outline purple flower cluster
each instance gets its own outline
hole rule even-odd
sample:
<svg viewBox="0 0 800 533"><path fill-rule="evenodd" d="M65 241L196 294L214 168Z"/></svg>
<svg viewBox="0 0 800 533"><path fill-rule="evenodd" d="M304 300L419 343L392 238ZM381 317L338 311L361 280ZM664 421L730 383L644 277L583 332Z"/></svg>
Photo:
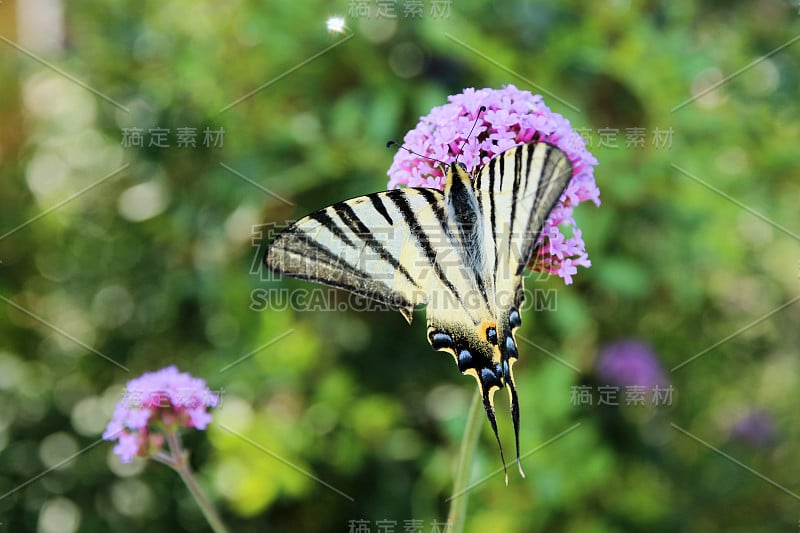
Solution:
<svg viewBox="0 0 800 533"><path fill-rule="evenodd" d="M626 339L609 344L602 349L596 364L596 372L599 379L608 384L623 386L639 386L651 391L654 387L664 388L669 384L663 366L650 346L641 340Z"/></svg>
<svg viewBox="0 0 800 533"><path fill-rule="evenodd" d="M495 156L515 146L530 142L536 137L559 148L567 155L573 166L573 176L564 193L545 224L540 239L539 253L530 267L536 270L557 274L569 285L579 266L591 267L581 233L573 217L573 207L588 199L600 206L599 192L594 179L593 168L598 162L586 148L583 138L571 128L569 121L559 114L551 111L544 103L541 97L507 84L503 89L466 89L460 94L448 97L449 103L432 109L404 139L404 147L424 157L412 154L405 150L398 150L389 171L389 189L401 185L443 189L445 178L441 170L432 159L452 164L456 157L471 171L486 164ZM567 238L560 228L562 226L571 228L571 236ZM482 105L487 109L478 119L478 112ZM458 151L463 141L463 152Z"/></svg>
<svg viewBox="0 0 800 533"><path fill-rule="evenodd" d="M757 448L769 446L775 440L775 427L772 419L768 413L762 410L754 410L744 414L738 418L731 428L730 433L732 438Z"/></svg>
<svg viewBox="0 0 800 533"><path fill-rule="evenodd" d="M179 372L175 366L170 366L154 372L147 373L128 382L122 399L118 402L111 420L103 434L103 440L118 441L113 450L121 458L122 462L130 462L134 456L148 456L158 451L163 447L164 437L158 432L159 424L171 430L183 427L205 430L212 416L207 412L207 408L217 406L219 399L206 385L204 380Z"/></svg>

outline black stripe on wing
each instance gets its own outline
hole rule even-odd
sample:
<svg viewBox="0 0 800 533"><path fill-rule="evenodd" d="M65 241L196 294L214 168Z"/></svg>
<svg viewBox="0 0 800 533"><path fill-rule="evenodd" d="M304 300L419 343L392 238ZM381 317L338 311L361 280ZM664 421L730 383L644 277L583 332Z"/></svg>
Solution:
<svg viewBox="0 0 800 533"><path fill-rule="evenodd" d="M518 195L520 186L522 153L524 147L528 149L529 153L533 151L531 145L521 145L516 147L514 154L515 167L513 188L512 189L512 198L509 231L510 235L514 236L514 224L516 217L516 211L518 199ZM512 239L508 239L508 254L511 254Z"/></svg>
<svg viewBox="0 0 800 533"><path fill-rule="evenodd" d="M393 219L391 217L383 202L382 195L385 193L373 193L366 196L373 207L386 221L390 226L394 225Z"/></svg>
<svg viewBox="0 0 800 533"><path fill-rule="evenodd" d="M420 288L418 281L414 279L408 270L404 266L399 263L398 259L391 254L375 236L373 232L367 227L352 208L345 202L340 202L330 207L350 230L356 235L373 251L383 260L389 263L394 269L398 271L415 287Z"/></svg>
<svg viewBox="0 0 800 533"><path fill-rule="evenodd" d="M564 153L550 145L545 145L546 149L536 190L534 203L523 231L530 234L525 240L526 246L522 251L517 269L517 275L521 275L533 254L544 224L563 193L572 176L572 166Z"/></svg>
<svg viewBox="0 0 800 533"><path fill-rule="evenodd" d="M458 243L452 233L448 224L447 216L444 208L437 195L430 189L418 189L421 195L431 206L432 212L438 223L443 235L446 237L447 241L454 250L458 250Z"/></svg>
<svg viewBox="0 0 800 533"><path fill-rule="evenodd" d="M333 219L328 215L327 210L320 210L309 215L309 218L317 221L325 228L351 248L355 248L356 246L347 236Z"/></svg>
<svg viewBox="0 0 800 533"><path fill-rule="evenodd" d="M499 264L499 255L497 252L497 230L496 207L494 192L495 178L497 163L497 158L496 158L489 162L489 188L490 210L489 215L492 233L494 250L494 263L493 276L494 286L497 286L497 275Z"/></svg>
<svg viewBox="0 0 800 533"><path fill-rule="evenodd" d="M285 274L295 277L296 269L291 267L296 263L300 263L309 265L316 264L333 269L341 269L344 273L357 278L370 278L369 274L344 261L340 256L298 228L290 229L278 236L268 249L264 259L265 265L276 273ZM313 277L313 273L304 273Z"/></svg>
<svg viewBox="0 0 800 533"><path fill-rule="evenodd" d="M303 231L291 226L287 231L278 236L268 249L264 257L264 265L274 272L287 275L297 279L321 283L346 290L404 311L413 309L413 303L408 301L401 293L395 291L384 282L373 277L368 273L344 261L339 255L320 243Z"/></svg>
<svg viewBox="0 0 800 533"><path fill-rule="evenodd" d="M529 182L530 182L531 170L531 166L534 153L534 146L530 145L526 145L528 146L526 164L525 182L523 194L527 194Z"/></svg>
<svg viewBox="0 0 800 533"><path fill-rule="evenodd" d="M431 244L430 239L426 231L422 228L418 219L411 207L407 197L407 193L402 189L387 191L386 195L394 204L403 217L404 221L408 225L410 233L414 236L423 254L436 275L442 284L455 296L462 308L468 311L461 294L452 282L445 274L437 259L437 254ZM436 202L431 204L434 208L434 217L435 215L435 207L439 205L438 201L438 197L433 196L429 197L422 195L428 202L432 202L435 198ZM423 191L426 189L415 189L419 191Z"/></svg>

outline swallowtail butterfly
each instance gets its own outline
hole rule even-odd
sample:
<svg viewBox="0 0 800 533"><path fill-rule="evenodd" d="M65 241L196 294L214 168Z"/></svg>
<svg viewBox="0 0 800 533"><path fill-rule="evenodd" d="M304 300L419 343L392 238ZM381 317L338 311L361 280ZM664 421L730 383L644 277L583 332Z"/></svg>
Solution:
<svg viewBox="0 0 800 533"><path fill-rule="evenodd" d="M563 151L547 143L535 141L506 150L470 175L461 162L447 165L444 191L428 188L404 188L369 194L331 205L298 220L276 238L268 248L264 260L266 267L277 273L341 288L394 307L411 323L414 305L427 304L427 336L432 348L452 354L461 372L474 376L505 467L493 405L494 393L499 389L508 389L519 470L524 477L519 459L519 408L512 367L519 355L514 333L520 327L524 269L535 254L542 227L572 176L572 165Z"/></svg>

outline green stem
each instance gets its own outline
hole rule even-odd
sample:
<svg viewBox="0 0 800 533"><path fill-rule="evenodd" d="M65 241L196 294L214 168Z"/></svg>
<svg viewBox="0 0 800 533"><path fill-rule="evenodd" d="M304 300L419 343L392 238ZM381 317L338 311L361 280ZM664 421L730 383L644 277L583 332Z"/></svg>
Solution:
<svg viewBox="0 0 800 533"><path fill-rule="evenodd" d="M473 398L467 417L467 421L459 452L452 494L450 498L450 507L448 515L448 522L451 527L448 533L462 533L465 526L469 492L467 488L471 475L472 470L474 453L477 446L482 425L482 401L477 393Z"/></svg>
<svg viewBox="0 0 800 533"><path fill-rule="evenodd" d="M216 533L228 533L228 530L217 513L212 504L191 471L188 460L188 452L183 450L176 432L167 430L166 435L167 442L174 458L174 462L171 466L177 471L191 493L204 515L212 530Z"/></svg>

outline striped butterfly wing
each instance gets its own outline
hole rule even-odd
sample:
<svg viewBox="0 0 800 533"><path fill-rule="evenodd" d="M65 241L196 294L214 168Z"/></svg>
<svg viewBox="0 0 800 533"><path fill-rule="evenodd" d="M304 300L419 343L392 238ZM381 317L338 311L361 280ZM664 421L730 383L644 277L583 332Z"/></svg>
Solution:
<svg viewBox="0 0 800 533"><path fill-rule="evenodd" d="M544 224L572 177L572 166L565 153L554 146L541 142L533 142L510 149L491 160L477 175L473 185L486 225L487 237L491 240L489 250L493 255L494 264L493 268L495 284L499 291L507 291L516 299L515 289L521 286L521 279L525 268L536 251L536 244Z"/></svg>
<svg viewBox="0 0 800 533"><path fill-rule="evenodd" d="M513 363L519 358L514 333L521 324L520 307L524 298L524 275L526 266L537 250L536 246L544 224L564 191L572 175L572 166L564 152L554 146L541 142L533 142L510 149L494 158L479 171L473 183L473 187L483 219L483 229L494 294L493 314L497 323L497 345L499 349L499 367L495 372L497 378L488 394L499 388L496 383L507 384L515 433L517 460L519 466L519 411L517 395L513 379ZM483 387L491 384L493 380L487 380Z"/></svg>
<svg viewBox="0 0 800 533"><path fill-rule="evenodd" d="M564 152L554 146L541 142L535 142L513 148L494 158L478 173L473 185L484 221L484 231L487 242L487 260L491 263L492 281L495 293L495 309L501 325L499 344L513 362L515 350L511 348L513 332L520 324L519 309L523 299L523 282L525 269L537 250L536 246L544 224L564 191L572 175L572 166Z"/></svg>
<svg viewBox="0 0 800 533"><path fill-rule="evenodd" d="M440 213L445 200L441 191L423 188L407 188L370 194L337 203L298 220L277 237L270 245L264 259L266 266L274 272L300 279L313 281L343 289L398 309L410 324L414 305L427 303L432 284L453 284L436 262L435 257L442 244L435 233L425 230L439 223L434 213Z"/></svg>

